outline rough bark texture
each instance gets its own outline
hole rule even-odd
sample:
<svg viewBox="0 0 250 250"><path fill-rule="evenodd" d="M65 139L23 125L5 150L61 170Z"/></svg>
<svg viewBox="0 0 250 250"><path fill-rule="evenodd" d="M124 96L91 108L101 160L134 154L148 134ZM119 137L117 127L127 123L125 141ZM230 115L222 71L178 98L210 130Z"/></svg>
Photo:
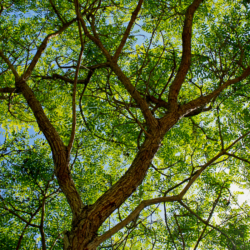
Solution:
<svg viewBox="0 0 250 250"><path fill-rule="evenodd" d="M80 214L83 206L80 196L76 188L73 180L71 177L69 166L69 159L66 146L63 143L59 135L53 126L50 122L43 110L41 105L35 96L33 92L23 79L16 83L16 85L21 91L27 102L31 108L36 118L38 124L41 130L44 134L50 145L52 151L55 168L55 173L57 177L59 184L69 203L73 214L73 221Z"/></svg>
<svg viewBox="0 0 250 250"><path fill-rule="evenodd" d="M146 138L130 167L122 177L105 193L91 206L84 206L71 176L69 165L69 150L64 144L56 130L47 117L40 103L37 99L30 87L26 83L42 54L50 38L59 34L75 21L76 19L66 23L61 19L63 26L56 32L47 36L39 48L27 70L21 78L16 71L15 68L0 49L0 55L14 75L16 80L15 88L4 88L0 90L1 93L22 93L33 112L39 126L46 138L51 148L55 167L55 171L61 190L65 195L70 206L73 215L71 232L65 232L64 241L64 250L95 250L97 245L93 243L97 237L97 231L106 219L118 208L123 204L126 200L138 187L144 179L155 155L158 150L165 135L182 117L195 115L203 112L205 107L210 101L221 93L225 88L242 80L250 75L250 67L246 68L244 72L238 77L226 82L206 96L202 96L181 106L178 105L178 95L191 64L191 41L193 16L202 1L196 0L188 7L186 12L182 38L183 42L183 50L182 59L177 74L170 87L168 99L168 102L149 96L145 99L127 77L117 63L119 57L143 3L143 0L139 0L136 8L133 13L130 22L113 58L103 46L93 26L91 34L80 13L78 1L75 0L76 10L77 16L87 37L94 42L106 58L107 62L96 66L88 75L87 80L88 82L96 68L109 66L123 85L141 111L147 124ZM166 108L167 112L164 117L159 120L155 118L152 111L150 110L148 102L152 102L162 107ZM181 198L199 175L196 174L192 179L180 195ZM74 82L66 77L54 76L72 83ZM77 82L77 76L74 83L86 83L86 80ZM74 137L72 136L71 142L73 146ZM79 59L78 71L79 69L81 60ZM178 198L172 196L173 200Z"/></svg>
<svg viewBox="0 0 250 250"><path fill-rule="evenodd" d="M150 166L155 154L161 146L161 142L164 136L172 127L178 121L180 114L176 113L167 114L168 118L166 122L158 125L160 126L152 131L148 131L152 136L146 138L132 164L125 174L121 177L119 181L115 184L104 194L96 201L94 205L84 209L79 219L74 221L71 232L67 232L65 239L65 250L73 250L77 249L81 250L90 249L96 249L91 247L89 249L88 244L90 243L95 239L97 230L108 217L112 214L114 210L121 206L126 199L131 195L142 182L146 175L147 171Z"/></svg>

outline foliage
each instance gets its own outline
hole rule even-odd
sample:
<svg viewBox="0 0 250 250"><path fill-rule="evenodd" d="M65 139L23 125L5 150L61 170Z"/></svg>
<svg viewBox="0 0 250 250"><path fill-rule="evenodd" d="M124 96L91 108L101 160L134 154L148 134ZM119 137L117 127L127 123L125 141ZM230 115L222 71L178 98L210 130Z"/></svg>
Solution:
<svg viewBox="0 0 250 250"><path fill-rule="evenodd" d="M91 249L96 240L98 249L250 249L249 217L250 208L248 203L238 204L239 192L234 191L235 185L246 191L250 188L250 163L249 159L250 107L249 77L250 73L250 3L245 0L210 1L188 0L178 1L130 0L116 1L112 0L100 1L19 0L2 2L0 12L0 105L2 126L0 152L0 199L1 222L0 249L78 249L66 245L64 238L80 229L77 223L87 224L87 220L92 223L85 235L86 245ZM80 211L74 202L79 195ZM119 229L115 230L115 225L122 225Z"/></svg>

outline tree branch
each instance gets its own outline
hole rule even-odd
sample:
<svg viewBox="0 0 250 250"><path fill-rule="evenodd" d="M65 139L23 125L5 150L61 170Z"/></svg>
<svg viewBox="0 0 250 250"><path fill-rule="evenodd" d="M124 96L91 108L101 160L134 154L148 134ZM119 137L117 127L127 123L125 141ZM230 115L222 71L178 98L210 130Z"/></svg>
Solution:
<svg viewBox="0 0 250 250"><path fill-rule="evenodd" d="M168 101L170 105L170 110L176 108L177 106L177 100L179 92L184 81L191 64L191 47L192 27L194 14L195 12L198 8L202 1L203 0L194 0L193 2L188 8L186 12L182 36L182 47L183 49L181 63L176 76L171 85L170 86Z"/></svg>
<svg viewBox="0 0 250 250"><path fill-rule="evenodd" d="M246 68L246 69L240 76L226 82L215 90L209 94L205 96L202 96L196 99L191 101L188 103L181 106L180 109L181 116L184 116L196 109L203 106L207 104L214 98L218 96L222 91L228 87L245 79L250 75L250 66Z"/></svg>
<svg viewBox="0 0 250 250"><path fill-rule="evenodd" d="M56 243L58 239L62 238L62 235L60 233L58 236L54 241L49 250L52 250Z"/></svg>
<svg viewBox="0 0 250 250"><path fill-rule="evenodd" d="M36 214L38 213L41 207L40 205L37 210L31 215L31 217L28 222L25 226L19 238L16 249L17 250L20 248L22 239L23 239L24 234L26 230L31 223L31 222Z"/></svg>
<svg viewBox="0 0 250 250"><path fill-rule="evenodd" d="M175 213L174 216L177 226L179 232L181 236L182 243L183 247L183 250L185 250L186 246L185 247L185 242L182 231L179 224L177 217L177 216Z"/></svg>
<svg viewBox="0 0 250 250"><path fill-rule="evenodd" d="M241 157L234 155L236 154L226 153L226 155L230 156L242 161L247 163L250 164L250 161Z"/></svg>
<svg viewBox="0 0 250 250"><path fill-rule="evenodd" d="M205 226L201 234L198 239L196 244L194 248L194 250L196 250L199 244L199 243L203 237L203 236L205 232L209 222L213 214L215 208L221 196L222 191L223 187L224 186L222 186L218 196L214 203L208 218L207 218Z"/></svg>
<svg viewBox="0 0 250 250"><path fill-rule="evenodd" d="M65 22L56 8L53 2L53 0L49 0L50 3L55 13L59 19L64 25L65 23Z"/></svg>
<svg viewBox="0 0 250 250"><path fill-rule="evenodd" d="M19 215L14 211L10 209L3 203L3 209L7 210L8 211L12 214L14 215L27 224L33 227L39 228L39 226L34 224L32 224L21 216ZM0 196L1 200L3 201L5 200L1 197L3 196ZM39 210L40 208L42 206L39 206Z"/></svg>
<svg viewBox="0 0 250 250"><path fill-rule="evenodd" d="M77 84L87 84L92 76L96 68L97 69L109 67L109 63L102 63L88 67L81 67L80 65L79 69L85 69L89 70L87 76L84 80L81 80L77 79ZM42 79L49 79L53 80L60 79L71 84L74 84L74 80L69 78L68 77L57 74L53 74L52 76L41 76L37 75L33 77L40 77ZM74 68L76 68L75 66Z"/></svg>
<svg viewBox="0 0 250 250"><path fill-rule="evenodd" d="M30 76L37 63L46 47L50 39L60 34L70 26L76 19L74 19L69 22L65 23L64 23L62 27L57 31L51 34L47 35L39 47L28 68L24 74L23 74L22 78L23 80L27 80Z"/></svg>
<svg viewBox="0 0 250 250"><path fill-rule="evenodd" d="M35 66L42 53L46 47L48 42L52 37L56 36L65 30L68 26L76 20L74 19L67 23L61 28L56 32L47 36L42 43L39 48L30 65L27 70L24 74L23 77L16 82L16 87L21 91L29 106L32 110L39 126L39 127L45 136L50 145L52 151L54 164L55 168L55 173L57 177L60 187L65 195L70 206L73 214L73 220L75 220L81 212L84 206L82 202L81 198L76 188L73 180L70 174L69 163L69 158L67 153L67 149L64 144L60 136L46 115L41 104L37 99L34 93L31 89L26 82Z"/></svg>
<svg viewBox="0 0 250 250"><path fill-rule="evenodd" d="M210 226L211 227L222 234L230 241L232 245L234 250L236 250L236 248L234 242L222 231L218 228L210 224L206 221L204 220L190 209L190 208L181 201L178 202L184 207L192 214L195 216L202 222L206 225Z"/></svg>
<svg viewBox="0 0 250 250"><path fill-rule="evenodd" d="M3 59L7 65L8 65L15 77L15 80L18 81L20 77L16 70L14 66L7 57L3 54L2 50L0 50L0 55Z"/></svg>
<svg viewBox="0 0 250 250"><path fill-rule="evenodd" d="M109 53L105 48L101 42L96 36L92 36L89 32L83 19L79 11L78 18L79 18L83 28L85 35L97 45L103 53L107 60L110 64L111 69L114 71L118 78L124 86L126 89L134 99L138 105L139 105L142 112L146 121L150 127L155 128L158 126L158 122L154 117L151 112L146 101L144 100L136 89L131 83L129 79L123 72L117 64L113 59ZM79 6L78 0L75 0L75 6Z"/></svg>
<svg viewBox="0 0 250 250"><path fill-rule="evenodd" d="M126 218L111 229L103 234L103 235L98 237L92 242L87 246L91 249L93 248L93 249L98 246L103 242L109 238L117 232L128 224L138 216L143 209L151 205L157 204L161 202L171 202L178 201L180 200L179 196L171 196L167 197L162 197L149 200L146 200L140 203L130 215L126 217Z"/></svg>
<svg viewBox="0 0 250 250"><path fill-rule="evenodd" d="M5 88L0 88L0 93L10 93L8 94L17 93L22 93L20 91L15 88L7 87L3 87Z"/></svg>
<svg viewBox="0 0 250 250"><path fill-rule="evenodd" d="M176 250L177 250L177 248L173 237L169 226L168 225L167 217L166 208L166 204L164 201L164 215L165 223L171 239Z"/></svg>
<svg viewBox="0 0 250 250"><path fill-rule="evenodd" d="M42 242L42 250L46 250L46 241L44 231L44 224L45 208L45 197L44 195L42 202L41 220L39 228L41 236Z"/></svg>
<svg viewBox="0 0 250 250"><path fill-rule="evenodd" d="M241 136L232 143L225 149L219 153L205 164L201 166L201 167L196 173L192 179L190 179L188 183L180 194L183 197L188 190L195 181L201 174L204 170L218 159L223 155L225 155L227 151L233 147L236 143L245 137L249 134L250 134L250 131L248 131L248 132Z"/></svg>
<svg viewBox="0 0 250 250"><path fill-rule="evenodd" d="M141 8L143 1L144 0L139 0L139 1L136 8L132 14L131 18L124 34L119 46L118 47L113 58L114 61L117 61L119 56L120 55L130 33L134 23Z"/></svg>
<svg viewBox="0 0 250 250"><path fill-rule="evenodd" d="M81 60L84 49L84 44L82 39L82 35L81 28L79 21L78 20L78 25L80 38L81 42L81 47L76 69L75 74L74 84L73 89L72 108L72 127L70 139L67 147L68 155L69 158L70 154L73 144L75 136L76 124L76 97L77 81L80 67L81 63ZM77 8L76 11L77 13Z"/></svg>

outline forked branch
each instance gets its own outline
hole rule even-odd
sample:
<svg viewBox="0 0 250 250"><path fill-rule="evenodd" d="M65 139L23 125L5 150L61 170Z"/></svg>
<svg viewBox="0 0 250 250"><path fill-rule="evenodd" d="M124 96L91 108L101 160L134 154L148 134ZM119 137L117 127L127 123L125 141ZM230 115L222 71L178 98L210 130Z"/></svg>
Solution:
<svg viewBox="0 0 250 250"><path fill-rule="evenodd" d="M91 243L87 246L91 249L93 249L109 238L120 230L127 225L137 217L143 209L149 206L163 202L172 202L177 201L182 203L183 204L181 201L184 196L198 177L199 177L204 170L211 165L218 159L222 156L226 154L226 150L227 151L233 147L237 142L244 138L249 134L250 134L250 131L249 131L237 139L233 142L224 150L219 153L205 164L197 171L194 173L192 178L185 179L184 181L177 185L178 186L179 186L184 183L189 179L188 183L183 189L180 193L179 195L163 197L156 198L154 199L146 200L140 203L133 212L122 221L101 236L98 237ZM212 211L213 212L215 207L218 202L220 195L219 195L215 202L213 206ZM205 223L210 226L212 226L207 222ZM211 219L211 214L210 217Z"/></svg>

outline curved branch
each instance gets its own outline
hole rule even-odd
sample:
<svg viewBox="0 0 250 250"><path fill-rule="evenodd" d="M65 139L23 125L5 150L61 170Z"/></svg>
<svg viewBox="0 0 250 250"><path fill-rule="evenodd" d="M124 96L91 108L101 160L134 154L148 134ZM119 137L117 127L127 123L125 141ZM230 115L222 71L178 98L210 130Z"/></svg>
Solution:
<svg viewBox="0 0 250 250"><path fill-rule="evenodd" d="M191 112L207 104L214 98L218 96L222 91L228 87L241 81L245 79L249 76L250 76L250 66L246 68L246 69L241 75L231 80L229 80L215 90L209 94L205 96L201 96L198 98L189 102L188 103L181 106L180 109L181 116L185 116L189 114Z"/></svg>
<svg viewBox="0 0 250 250"><path fill-rule="evenodd" d="M16 87L21 91L29 106L32 110L39 126L39 127L45 136L50 145L52 151L54 164L55 168L55 173L57 177L60 187L65 195L70 206L73 214L73 221L80 214L84 205L83 204L80 196L76 188L73 180L70 173L69 164L69 159L66 146L64 144L60 136L46 115L43 108L41 104L37 99L33 91L26 82L27 78L28 79L42 54L48 42L52 37L56 36L65 30L71 24L76 20L74 19L67 23L61 28L56 32L47 36L42 43L37 51L37 52L27 70L24 74L22 78L16 81Z"/></svg>
<svg viewBox="0 0 250 250"><path fill-rule="evenodd" d="M150 127L155 128L158 126L158 122L154 117L151 112L146 101L144 100L128 78L117 64L110 54L103 45L101 41L98 38L98 36L92 36L89 32L85 23L79 11L78 12L78 18L79 18L83 28L85 35L96 44L96 45L103 53L107 60L110 64L111 69L112 69L126 89L140 107L146 121ZM79 4L78 0L75 0L75 3L76 9Z"/></svg>
<svg viewBox="0 0 250 250"><path fill-rule="evenodd" d="M170 104L170 109L175 108L177 105L177 100L179 92L184 81L191 64L191 47L192 27L194 14L195 12L198 8L202 1L203 0L194 0L193 2L188 8L186 12L182 36L182 45L183 49L181 63L176 76L172 83L170 87L168 100Z"/></svg>
<svg viewBox="0 0 250 250"><path fill-rule="evenodd" d="M18 81L20 77L16 70L14 66L6 56L4 55L2 50L0 50L0 58L1 56L7 65L8 65L15 77L15 80Z"/></svg>
<svg viewBox="0 0 250 250"><path fill-rule="evenodd" d="M51 34L47 35L39 47L28 68L24 74L23 73L23 77L22 75L23 80L27 80L30 76L37 63L46 47L50 39L60 34L70 26L76 19L71 20L71 21L64 24L63 25L59 30Z"/></svg>
<svg viewBox="0 0 250 250"><path fill-rule="evenodd" d="M149 200L145 200L138 205L133 212L122 221L101 236L97 237L93 242L88 245L89 248L92 249L96 249L94 248L100 245L100 244L109 238L121 229L127 225L137 217L143 209L151 205L157 204L161 202L170 202L179 201L181 197L177 196L170 196L168 197L162 197Z"/></svg>

